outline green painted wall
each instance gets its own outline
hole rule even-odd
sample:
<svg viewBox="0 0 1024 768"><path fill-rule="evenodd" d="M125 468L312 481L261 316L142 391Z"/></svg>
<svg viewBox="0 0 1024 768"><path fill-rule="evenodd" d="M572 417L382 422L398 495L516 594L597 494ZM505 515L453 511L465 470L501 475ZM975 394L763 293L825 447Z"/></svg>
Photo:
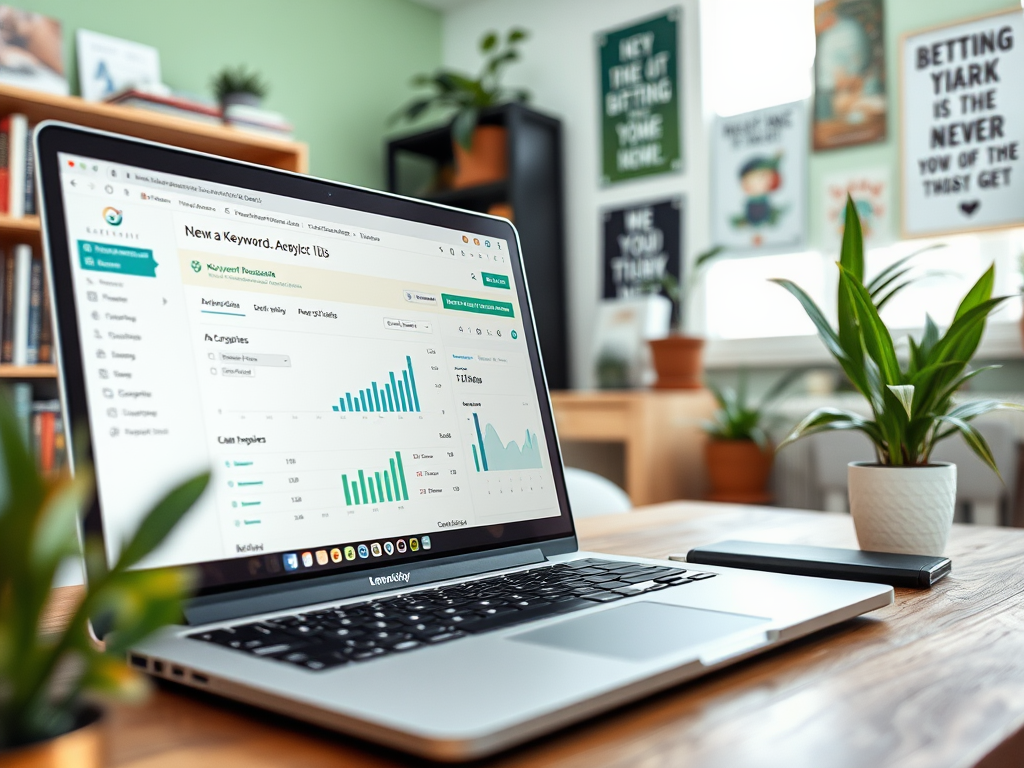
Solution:
<svg viewBox="0 0 1024 768"><path fill-rule="evenodd" d="M825 201L823 179L827 175L852 169L885 166L891 167L893 185L891 199L893 233L898 233L901 211L900 198L902 191L900 186L899 139L899 100L900 96L899 57L900 38L903 34L934 26L943 25L974 16L1019 7L1013 0L885 0L886 65L889 108L888 136L885 142L847 149L811 153L809 165L810 183L810 240L812 245L820 245L824 240L823 213Z"/></svg>
<svg viewBox="0 0 1024 768"><path fill-rule="evenodd" d="M144 0L20 0L13 5L49 14L64 22L65 56L74 93L78 90L73 32L80 27L158 47L164 81L174 89L209 95L212 75L224 66L244 63L261 72L272 86L265 106L285 114L295 126L296 138L309 143L312 174L377 188L384 185L383 137L387 129L387 117L409 97L411 75L436 68L441 64L441 14L407 0Z"/></svg>

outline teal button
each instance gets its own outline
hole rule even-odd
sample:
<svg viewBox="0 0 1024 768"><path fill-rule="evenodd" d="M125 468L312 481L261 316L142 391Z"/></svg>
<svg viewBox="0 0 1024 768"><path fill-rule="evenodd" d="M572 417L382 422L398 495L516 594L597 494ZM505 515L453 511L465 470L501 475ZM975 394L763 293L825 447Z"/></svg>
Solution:
<svg viewBox="0 0 1024 768"><path fill-rule="evenodd" d="M151 250L111 244L78 240L78 248L81 267L88 270L108 272L120 274L150 277L155 277L155 270L158 265L155 261Z"/></svg>
<svg viewBox="0 0 1024 768"><path fill-rule="evenodd" d="M511 303L442 293L442 300L444 309L469 312L474 313L495 315L507 317L514 317L514 309Z"/></svg>
<svg viewBox="0 0 1024 768"><path fill-rule="evenodd" d="M483 284L486 286L495 288L510 289L510 284L508 276L486 272L482 272Z"/></svg>

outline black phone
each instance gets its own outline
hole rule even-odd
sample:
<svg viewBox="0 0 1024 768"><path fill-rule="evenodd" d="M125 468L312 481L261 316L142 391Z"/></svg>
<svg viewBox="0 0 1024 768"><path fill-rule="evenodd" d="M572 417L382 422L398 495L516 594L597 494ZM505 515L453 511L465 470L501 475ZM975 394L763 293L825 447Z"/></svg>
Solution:
<svg viewBox="0 0 1024 768"><path fill-rule="evenodd" d="M668 559L692 563L837 579L887 584L896 587L928 588L951 571L951 561L945 557L878 552L822 547L731 540L692 549L684 555L671 554Z"/></svg>

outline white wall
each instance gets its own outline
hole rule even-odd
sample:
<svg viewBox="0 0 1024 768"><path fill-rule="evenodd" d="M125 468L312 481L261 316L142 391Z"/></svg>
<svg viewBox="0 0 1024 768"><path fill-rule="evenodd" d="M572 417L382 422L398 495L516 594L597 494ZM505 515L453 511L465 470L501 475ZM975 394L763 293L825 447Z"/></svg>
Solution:
<svg viewBox="0 0 1024 768"><path fill-rule="evenodd" d="M512 26L523 26L533 34L524 47L524 60L509 69L507 84L531 89L534 107L563 120L566 212L567 283L572 385L579 388L593 385L590 353L597 300L601 294L602 209L681 194L685 197L684 252L688 259L708 245L708 162L700 84L700 24L698 0L531 0L481 0L445 13L443 24L443 58L445 65L475 73L479 68L478 41L485 30L496 29L503 33ZM596 33L661 13L674 5L683 9L680 49L684 144L684 172L622 183L606 188L600 187L600 83L598 74Z"/></svg>

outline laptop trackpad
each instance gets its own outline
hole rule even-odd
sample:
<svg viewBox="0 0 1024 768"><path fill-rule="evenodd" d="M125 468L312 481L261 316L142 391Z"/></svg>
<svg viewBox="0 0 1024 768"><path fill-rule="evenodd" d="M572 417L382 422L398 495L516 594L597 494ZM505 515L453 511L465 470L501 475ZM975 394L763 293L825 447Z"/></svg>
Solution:
<svg viewBox="0 0 1024 768"><path fill-rule="evenodd" d="M641 661L680 651L684 648L708 642L767 623L769 619L651 602L636 602L602 612L567 620L508 638L518 641L635 661Z"/></svg>

